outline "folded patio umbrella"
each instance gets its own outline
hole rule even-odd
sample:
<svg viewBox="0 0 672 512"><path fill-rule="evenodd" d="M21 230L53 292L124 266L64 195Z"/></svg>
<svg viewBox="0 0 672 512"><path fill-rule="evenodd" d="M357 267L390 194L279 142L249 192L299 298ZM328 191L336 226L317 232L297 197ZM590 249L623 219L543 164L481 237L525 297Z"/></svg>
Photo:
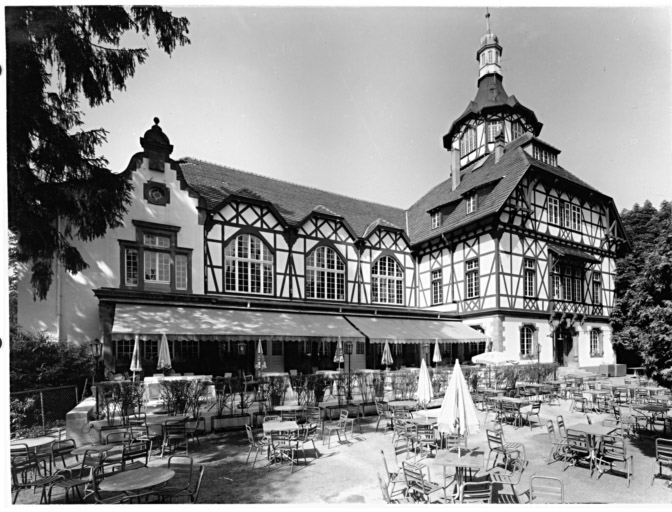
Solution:
<svg viewBox="0 0 672 512"><path fill-rule="evenodd" d="M140 343L138 334L135 334L135 340L134 347L131 360L130 369L133 373L133 381L135 381L135 372L141 372L142 368L140 362L140 349L139 347Z"/></svg>
<svg viewBox="0 0 672 512"><path fill-rule="evenodd" d="M162 336L159 347L158 356L157 366L157 370L165 369L169 369L172 367L172 363L167 338L165 332Z"/></svg>
<svg viewBox="0 0 672 512"><path fill-rule="evenodd" d="M432 400L434 396L433 391L430 374L424 358L422 358L418 381L418 386L416 396L418 403L424 407Z"/></svg>
<svg viewBox="0 0 672 512"><path fill-rule="evenodd" d="M339 371L340 369L340 364L344 362L343 348L341 339L339 337L334 358L334 362L338 363L339 367Z"/></svg>
<svg viewBox="0 0 672 512"><path fill-rule="evenodd" d="M255 370L260 371L266 369L267 365L266 364L261 339L258 342L256 358L255 363Z"/></svg>
<svg viewBox="0 0 672 512"><path fill-rule="evenodd" d="M508 356L502 352L497 351L493 351L476 355L471 358L473 363L489 365L500 365L516 363L517 361L509 356Z"/></svg>
<svg viewBox="0 0 672 512"><path fill-rule="evenodd" d="M393 364L393 360L389 344L387 340L386 340L383 351L381 362L382 365L389 366Z"/></svg>
<svg viewBox="0 0 672 512"><path fill-rule="evenodd" d="M432 360L434 363L438 363L442 361L438 339L436 339L436 341L433 355Z"/></svg>
<svg viewBox="0 0 672 512"><path fill-rule="evenodd" d="M477 416L477 412L468 388L467 384L457 359L455 364L439 414L437 423L439 431L449 434L458 435L466 435L479 432L480 428L480 424Z"/></svg>

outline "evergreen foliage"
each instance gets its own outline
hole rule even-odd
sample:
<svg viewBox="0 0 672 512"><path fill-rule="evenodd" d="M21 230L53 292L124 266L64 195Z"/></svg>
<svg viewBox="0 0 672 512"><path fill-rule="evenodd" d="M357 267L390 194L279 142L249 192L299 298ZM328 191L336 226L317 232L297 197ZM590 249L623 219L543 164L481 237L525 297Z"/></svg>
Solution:
<svg viewBox="0 0 672 512"><path fill-rule="evenodd" d="M89 241L103 236L108 229L120 226L129 201L132 186L126 174L114 174L107 169L108 160L96 154L97 147L105 141L107 132L102 128L84 131L79 102L83 98L93 107L112 100L112 91L124 90L126 81L134 75L136 66L145 62L149 52L144 48L124 48L120 46L122 38L131 31L146 36L155 35L158 47L169 54L179 45L187 44L188 22L187 18L176 18L160 7L90 6L9 7L5 9L6 23L9 228L17 236L16 257L18 262L31 263L33 292L40 300L45 298L52 281L54 260L60 260L67 271L75 274L89 266L71 241L75 238Z"/></svg>
<svg viewBox="0 0 672 512"><path fill-rule="evenodd" d="M632 251L616 261L616 301L611 316L614 343L636 351L641 357L647 374L663 386L672 387L672 204L664 200L658 210L647 200L641 208L637 203L630 211L624 210L621 215L626 232L632 244Z"/></svg>

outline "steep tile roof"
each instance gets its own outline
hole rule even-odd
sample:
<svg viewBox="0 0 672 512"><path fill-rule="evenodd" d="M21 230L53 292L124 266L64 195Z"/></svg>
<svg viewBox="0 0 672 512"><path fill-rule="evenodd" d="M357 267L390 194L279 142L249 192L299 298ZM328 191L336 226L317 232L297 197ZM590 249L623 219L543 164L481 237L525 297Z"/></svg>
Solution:
<svg viewBox="0 0 672 512"><path fill-rule="evenodd" d="M354 231L356 236L363 236L369 226L377 220L386 222L393 226L405 226L405 213L403 209L383 205L321 190L202 161L194 158L184 158L178 162L187 184L204 198L207 209L214 209L231 195L239 195L272 203L288 224L297 226L309 215L314 212L342 217Z"/></svg>

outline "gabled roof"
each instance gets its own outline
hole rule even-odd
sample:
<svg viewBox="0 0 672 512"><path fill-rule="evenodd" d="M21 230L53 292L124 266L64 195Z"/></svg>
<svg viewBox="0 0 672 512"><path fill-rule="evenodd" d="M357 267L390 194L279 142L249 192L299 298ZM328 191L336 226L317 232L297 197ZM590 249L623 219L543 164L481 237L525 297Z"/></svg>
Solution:
<svg viewBox="0 0 672 512"><path fill-rule="evenodd" d="M464 112L453 122L449 131L444 137L444 147L448 149L451 147L451 142L453 137L459 130L466 120L472 117L478 117L489 112L506 111L512 111L520 114L532 125L535 135L539 134L543 125L537 118L534 112L520 103L513 95L509 96L503 88L502 77L496 74L490 74L479 79L477 93L475 99L469 103Z"/></svg>
<svg viewBox="0 0 672 512"><path fill-rule="evenodd" d="M212 211L231 195L241 196L272 203L288 224L297 226L312 213L320 213L343 218L352 229L356 236L363 237L370 225L378 220L380 225L405 226L405 213L403 209L383 205L288 182L230 168L186 157L178 162L185 180L190 187L203 197L207 209Z"/></svg>
<svg viewBox="0 0 672 512"><path fill-rule="evenodd" d="M529 169L534 168L558 177L603 195L598 191L563 168L549 165L535 159L523 150L523 146L535 139L533 135L528 133L508 144L499 162L495 163L494 153L487 156L483 164L477 167L470 166L461 172L461 181L457 188L453 191L451 179L446 180L435 187L409 208L408 215L408 227L411 244L416 244L465 226L499 212L522 178ZM463 197L473 190L485 190L479 195L477 210L473 213L467 215ZM441 225L435 229L431 229L430 215L427 213L443 206ZM452 202L455 207L447 207Z"/></svg>

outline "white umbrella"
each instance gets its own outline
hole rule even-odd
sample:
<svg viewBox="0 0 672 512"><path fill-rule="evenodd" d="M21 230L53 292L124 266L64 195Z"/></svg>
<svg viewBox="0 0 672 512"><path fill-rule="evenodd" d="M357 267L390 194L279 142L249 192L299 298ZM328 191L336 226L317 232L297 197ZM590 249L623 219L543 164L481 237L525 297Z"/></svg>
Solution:
<svg viewBox="0 0 672 512"><path fill-rule="evenodd" d="M158 355L157 370L165 369L169 369L172 367L172 363L167 338L165 332L162 336L159 347Z"/></svg>
<svg viewBox="0 0 672 512"><path fill-rule="evenodd" d="M255 365L255 369L259 371L266 369L267 366L265 360L262 343L259 339L258 344Z"/></svg>
<svg viewBox="0 0 672 512"><path fill-rule="evenodd" d="M458 361L456 360L454 368L439 414L437 423L439 431L449 434L458 435L466 435L476 433L480 431L480 425L475 407L466 382Z"/></svg>
<svg viewBox="0 0 672 512"><path fill-rule="evenodd" d="M433 355L432 360L434 363L438 363L442 361L438 339L436 339L436 341Z"/></svg>
<svg viewBox="0 0 672 512"><path fill-rule="evenodd" d="M344 359L342 342L339 335L337 346L333 361L339 364L339 371L340 369L340 363L344 363Z"/></svg>
<svg viewBox="0 0 672 512"><path fill-rule="evenodd" d="M393 364L393 360L389 344L387 340L386 340L381 361L381 365L389 366Z"/></svg>
<svg viewBox="0 0 672 512"><path fill-rule="evenodd" d="M494 365L494 366L499 365L510 364L517 363L517 361L509 356L508 356L502 352L497 351L493 351L476 355L472 357L472 362L477 364Z"/></svg>
<svg viewBox="0 0 672 512"><path fill-rule="evenodd" d="M418 386L416 396L418 403L425 407L434 397L430 374L424 358L422 358L418 381Z"/></svg>
<svg viewBox="0 0 672 512"><path fill-rule="evenodd" d="M134 347L131 360L130 369L133 373L133 381L135 381L135 373L142 371L140 360L139 335L135 334L135 340Z"/></svg>

